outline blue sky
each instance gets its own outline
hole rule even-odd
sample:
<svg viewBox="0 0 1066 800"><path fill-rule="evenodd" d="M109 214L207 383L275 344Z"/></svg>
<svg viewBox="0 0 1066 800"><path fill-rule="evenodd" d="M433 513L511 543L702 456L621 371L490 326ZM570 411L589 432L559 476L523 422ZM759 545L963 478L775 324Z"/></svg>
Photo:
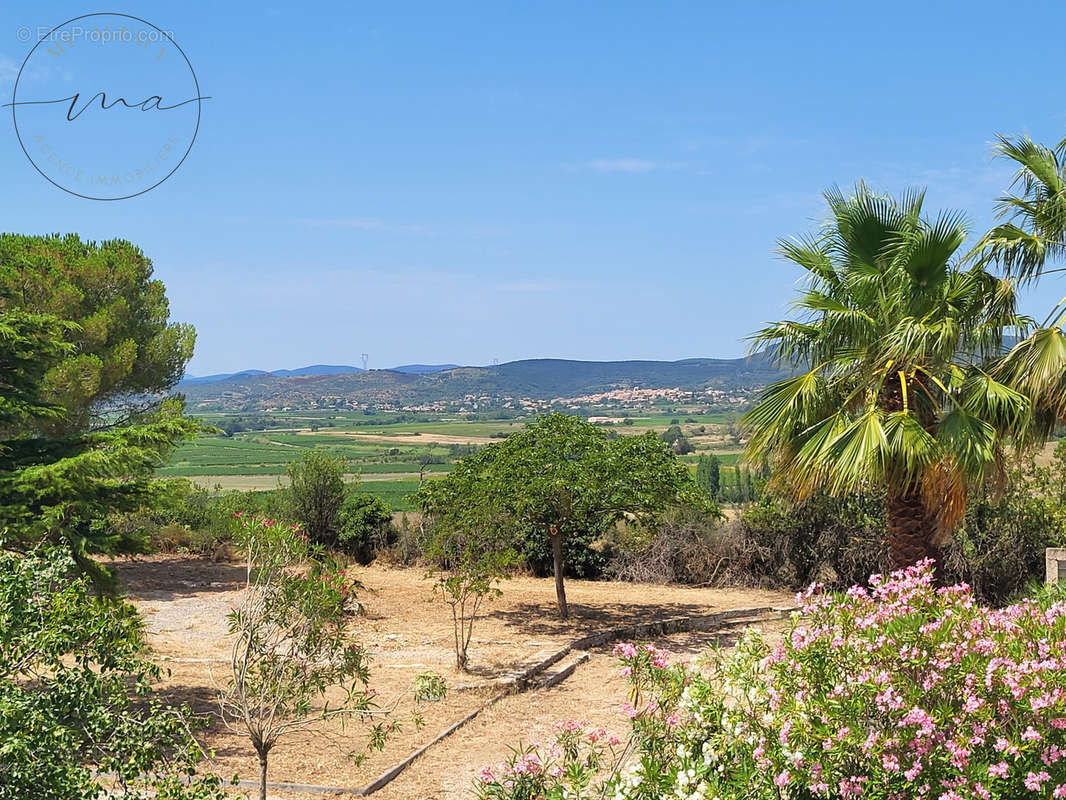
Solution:
<svg viewBox="0 0 1066 800"><path fill-rule="evenodd" d="M927 184L929 206L962 208L978 230L991 223L992 201L1009 182L1009 168L990 159L993 134L1025 132L1050 143L1066 136L1066 90L1058 47L1038 45L1038 32L1062 30L1066 9L1059 3L643 3L318 3L289 6L240 2L129 3L117 8L172 32L195 68L205 100L196 144L180 169L162 185L130 201L98 202L67 195L44 180L25 159L7 115L0 117L0 228L21 232L77 232L88 239L128 238L144 248L167 286L175 319L194 323L200 335L190 374L323 363L357 363L363 351L377 367L418 361L482 364L531 357L606 359L740 355L745 334L783 314L799 275L772 255L775 238L805 231L822 218L821 189L863 178L890 192ZM0 37L0 92L8 96L29 46L18 33L96 10L73 2L7 2ZM1052 276L1026 302L1035 314L1066 291Z"/></svg>

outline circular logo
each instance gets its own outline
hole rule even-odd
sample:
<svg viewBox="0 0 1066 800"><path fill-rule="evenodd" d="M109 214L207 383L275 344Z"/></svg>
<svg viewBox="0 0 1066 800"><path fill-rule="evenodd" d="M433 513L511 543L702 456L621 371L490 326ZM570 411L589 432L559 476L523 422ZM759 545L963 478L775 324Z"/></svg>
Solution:
<svg viewBox="0 0 1066 800"><path fill-rule="evenodd" d="M31 164L50 183L78 197L97 200L120 200L138 196L158 186L179 168L191 150L198 131L203 100L194 68L171 34L142 19L120 13L95 13L76 17L42 34L24 61L17 76L10 105L17 139Z"/></svg>

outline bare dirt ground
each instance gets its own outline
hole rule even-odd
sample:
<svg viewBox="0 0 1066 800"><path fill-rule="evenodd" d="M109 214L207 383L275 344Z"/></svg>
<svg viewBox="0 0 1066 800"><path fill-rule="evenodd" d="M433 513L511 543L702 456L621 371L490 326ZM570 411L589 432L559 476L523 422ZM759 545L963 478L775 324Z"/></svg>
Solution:
<svg viewBox="0 0 1066 800"><path fill-rule="evenodd" d="M503 584L503 595L476 626L471 647L472 674L463 675L454 670L451 620L446 608L433 600L422 570L372 566L360 570L367 615L356 622L357 637L374 652L370 683L384 699L405 694L416 674L431 670L444 676L450 688L446 700L419 706L426 724L420 731L408 721L380 753L373 753L358 767L344 754L363 749L367 730L360 724L322 726L309 734L282 741L270 758L270 781L348 787L363 785L478 706L495 692L486 685L538 651L561 645L585 633L634 622L749 606L788 605L792 598L782 593L754 590L723 590L571 580L566 583L572 618L564 622L556 617L552 579L516 578ZM145 616L150 643L170 674L161 688L171 702L187 702L200 714L214 715L216 686L226 680L229 652L226 615L240 600L244 565L183 557L154 557L115 563L124 590ZM467 797L473 777L481 767L506 758L508 744L548 739L554 721L580 717L619 733L625 729L619 710L626 690L608 646L592 651L590 660L556 688L508 696L423 756L375 796L385 800L456 800ZM255 756L247 741L213 720L204 740L216 753L208 767L223 776L257 777ZM688 658L716 639L714 634L688 633L662 637L656 643ZM294 798L303 795L271 791L271 797ZM405 703L396 716L409 720Z"/></svg>

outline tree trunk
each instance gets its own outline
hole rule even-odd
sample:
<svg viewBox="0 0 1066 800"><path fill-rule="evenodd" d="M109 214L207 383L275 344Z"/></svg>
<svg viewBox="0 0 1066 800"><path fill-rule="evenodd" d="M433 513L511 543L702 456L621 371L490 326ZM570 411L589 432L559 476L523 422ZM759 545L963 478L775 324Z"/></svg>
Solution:
<svg viewBox="0 0 1066 800"><path fill-rule="evenodd" d="M568 618L568 606L565 593L562 535L554 525L551 529L551 539L553 558L553 562L558 608L560 618L564 619Z"/></svg>
<svg viewBox="0 0 1066 800"><path fill-rule="evenodd" d="M259 796L260 800L267 800L267 752L259 752L260 784Z"/></svg>
<svg viewBox="0 0 1066 800"><path fill-rule="evenodd" d="M936 543L938 528L935 513L925 507L920 488L888 489L886 510L890 555L894 569L903 569L925 558L935 559L938 576L940 572L942 555Z"/></svg>
<svg viewBox="0 0 1066 800"><path fill-rule="evenodd" d="M939 526L935 509L927 508L919 484L904 488L891 486L887 487L886 514L889 550L893 569L903 569L927 558L935 560L934 569L938 582L941 577L942 555L936 543L939 532ZM898 413L909 407L930 434L934 434L932 420L923 417L921 410L905 402L903 390L897 375L891 375L883 384L880 395L881 405L885 411ZM912 398L916 398L921 390L913 378L907 378L907 394Z"/></svg>

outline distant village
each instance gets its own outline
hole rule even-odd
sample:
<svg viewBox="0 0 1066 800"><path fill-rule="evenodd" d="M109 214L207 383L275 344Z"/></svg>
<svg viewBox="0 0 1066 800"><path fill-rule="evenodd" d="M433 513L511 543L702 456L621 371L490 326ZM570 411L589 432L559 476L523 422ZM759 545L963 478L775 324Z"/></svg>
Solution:
<svg viewBox="0 0 1066 800"><path fill-rule="evenodd" d="M748 403L756 389L748 388L717 389L647 388L626 387L597 393L547 399L472 393L462 396L429 401L414 402L381 398L373 400L342 395L293 396L294 392L268 403L263 401L255 402L256 410L267 412L283 412L309 410L381 411L419 413L474 413L498 410L526 414L565 410L637 410L667 405L692 406L720 409L737 408ZM236 392L224 392L218 399L196 405L228 408L232 410L248 410L249 398ZM607 422L612 417L604 416L600 421ZM594 423L600 418L589 416Z"/></svg>

